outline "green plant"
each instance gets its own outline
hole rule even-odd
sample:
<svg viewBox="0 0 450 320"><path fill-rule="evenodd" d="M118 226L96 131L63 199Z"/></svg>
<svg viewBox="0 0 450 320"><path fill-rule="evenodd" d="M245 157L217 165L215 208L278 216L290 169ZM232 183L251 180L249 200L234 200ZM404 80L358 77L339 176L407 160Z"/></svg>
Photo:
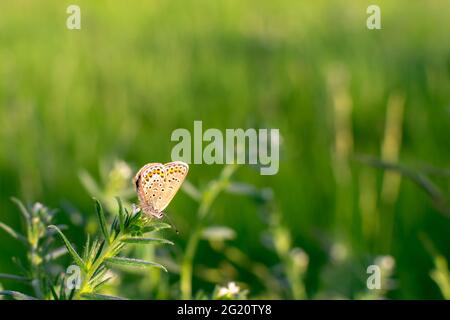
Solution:
<svg viewBox="0 0 450 320"><path fill-rule="evenodd" d="M424 246L427 252L429 253L433 260L434 268L430 272L430 276L439 288L441 292L444 299L450 300L450 271L447 260L436 248L429 237L424 233L419 235L420 239Z"/></svg>
<svg viewBox="0 0 450 320"><path fill-rule="evenodd" d="M225 259L234 265L254 275L262 285L267 289L262 298L277 299L281 298L296 299L306 299L306 292L304 281L309 261L309 257L302 248L294 247L291 231L283 222L282 213L276 206L273 197L273 190L266 188L260 189L247 183L229 182L226 192L245 196L251 199L258 207L262 218L267 228L264 230L263 237L270 250L274 252L278 258L281 276L275 275L270 268L262 262L250 257L237 246L229 244L226 240L230 240L234 238L234 230L223 226L216 226L205 228L203 232L203 238L208 240L212 249L223 255ZM231 296L236 298L236 294Z"/></svg>
<svg viewBox="0 0 450 320"><path fill-rule="evenodd" d="M222 171L219 178L211 182L203 192L199 192L195 187L185 182L183 190L184 190L199 202L196 221L192 233L191 233L181 262L180 279L180 287L182 299L192 299L192 280L194 259L198 244L201 239L202 233L206 226L206 218L209 216L211 207L214 201L220 193L229 187L231 177L238 167L237 165L226 165Z"/></svg>
<svg viewBox="0 0 450 320"><path fill-rule="evenodd" d="M178 266L170 257L169 253L170 249L153 246L131 246L125 249L124 254L130 255L139 259L152 261L156 259L156 255L158 250L158 259L162 259L165 265L170 272L168 273L158 268L140 269L130 270L125 276L122 283L115 282L111 282L106 289L111 290L118 290L120 284L120 290L123 294L128 295L133 298L137 298L143 296L155 299L166 299L170 297L169 282L169 273L178 273ZM129 164L122 160L118 159L111 159L107 157L99 160L98 177L85 170L79 171L79 178L88 195L92 195L96 198L100 200L106 211L112 212L116 210L117 203L114 199L114 195L119 195L124 207L131 207L132 200L136 195L135 191L130 183L134 169ZM96 217L90 216L86 220L85 229L90 232L100 232ZM132 276L140 276L137 278Z"/></svg>
<svg viewBox="0 0 450 320"><path fill-rule="evenodd" d="M282 222L282 216L280 211L276 208L270 209L269 223L269 233L273 248L281 262L288 289L287 297L293 299L306 299L307 297L304 282L304 278L306 274L309 262L309 257L303 249L293 246L293 242L291 232Z"/></svg>
<svg viewBox="0 0 450 320"><path fill-rule="evenodd" d="M118 214L114 219L110 227L107 226L105 214L102 205L98 200L94 199L96 211L102 236L91 242L89 234L81 256L75 249L62 231L62 226L51 224L53 216L42 206L29 212L20 202L16 201L19 205L27 223L27 238L4 224L0 224L3 229L15 238L27 245L28 251L29 269L23 274L26 276L6 275L0 275L4 278L31 282L35 292L35 296L30 296L20 292L12 291L1 291L0 295L8 295L15 299L122 299L116 296L101 294L100 289L111 278L108 274L110 267L118 267L157 268L167 271L165 267L157 263L140 259L118 256L127 245L174 244L168 240L145 236L149 233L163 229L170 228L170 225L152 220L142 215L140 210L135 208L130 212L122 206L121 198L116 198L118 205ZM63 271L56 278L52 278L47 265L56 258L61 250L48 252L48 243L53 243L53 237L57 233L64 242L65 248L80 271L79 277L70 285L69 279ZM72 285L78 282L78 286Z"/></svg>
<svg viewBox="0 0 450 320"><path fill-rule="evenodd" d="M53 239L54 231L47 229L47 226L53 222L57 210L51 210L39 203L34 204L31 208L27 208L20 200L13 198L12 200L18 207L25 225L23 234L0 222L0 228L24 245L27 251L26 262L22 263L18 258L13 259L22 274L18 275L0 273L0 279L7 279L21 282L30 285L34 293L34 297L15 291L1 291L0 295L7 295L19 299L31 299L35 298L42 299L48 299L51 295L51 283L57 281L54 279L55 275L52 271L55 266L55 260L66 253L65 247L55 248ZM66 227L61 225L57 228L62 229Z"/></svg>

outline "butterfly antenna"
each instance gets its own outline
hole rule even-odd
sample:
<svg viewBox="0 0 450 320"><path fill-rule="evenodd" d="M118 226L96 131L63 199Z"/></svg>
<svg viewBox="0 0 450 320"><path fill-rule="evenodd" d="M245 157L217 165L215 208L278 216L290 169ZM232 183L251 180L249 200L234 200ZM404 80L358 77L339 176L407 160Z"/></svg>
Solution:
<svg viewBox="0 0 450 320"><path fill-rule="evenodd" d="M164 216L166 217L169 223L175 231L177 235L178 233L179 235L179 232L177 228L176 227L167 213Z"/></svg>

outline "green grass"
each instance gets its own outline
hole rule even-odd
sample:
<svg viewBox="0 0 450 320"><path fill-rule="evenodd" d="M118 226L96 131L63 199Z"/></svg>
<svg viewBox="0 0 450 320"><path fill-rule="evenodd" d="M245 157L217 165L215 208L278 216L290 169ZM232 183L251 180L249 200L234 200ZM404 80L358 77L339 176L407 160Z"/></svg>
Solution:
<svg viewBox="0 0 450 320"><path fill-rule="evenodd" d="M262 176L250 167L241 167L233 176L233 180L272 190L274 202L268 209L248 196L221 194L212 205L207 225L224 225L233 229L237 237L225 243L232 249L216 251L209 241L200 241L193 262L193 295L201 291L211 294L216 286L232 279L248 287L250 297L290 298L295 290L297 297L339 296L356 297L364 288L365 267L379 255L394 256L396 286L386 294L391 298L443 298L443 294L430 275L437 257L450 260L450 221L422 188L406 177L391 192L385 181L391 181L383 170L355 160L354 154L365 154L395 162L427 177L449 199L450 75L449 2L378 1L382 11L382 30L370 31L365 28L366 8L372 1L297 1L241 0L137 1L132 6L118 1L78 1L82 11L82 30L69 32L65 27L66 8L72 1L2 1L0 11L0 220L19 229L19 213L9 198L13 196L31 203L37 201L64 211L58 218L72 227L66 232L81 248L85 240L85 230L96 233L91 196L113 204L117 192L132 185L100 186L102 198L83 187L79 172L85 170L99 181L115 159L122 159L136 170L146 162L170 162L172 130L182 127L192 130L194 120L202 120L204 128L278 127L283 138L281 169L276 176ZM191 238L198 204L181 191L167 210L181 234L166 233L175 246L162 255L179 267ZM139 297L170 298L180 298L178 268L169 269L169 275L150 274L148 282L135 291L138 275L126 275L118 287ZM308 254L308 269L305 275L295 275L287 252L265 248L263 240L266 233L288 236L289 249L300 247ZM402 137L390 132L399 144L399 155L391 159L382 153L387 113L396 106L395 96L404 96L402 120L393 120ZM8 235L0 232L0 258L0 273L15 271L11 256L26 257L22 246L9 243ZM204 192L223 166L191 165L188 181ZM302 278L306 289L277 287L280 263L283 274ZM281 233L259 216L266 211L279 213ZM343 247L347 253L343 261L333 261L332 253ZM437 250L432 254L420 235L425 235ZM4 281L4 288L23 289L18 285ZM335 149L337 139L346 145L343 149ZM349 107L349 113L340 113L339 106Z"/></svg>

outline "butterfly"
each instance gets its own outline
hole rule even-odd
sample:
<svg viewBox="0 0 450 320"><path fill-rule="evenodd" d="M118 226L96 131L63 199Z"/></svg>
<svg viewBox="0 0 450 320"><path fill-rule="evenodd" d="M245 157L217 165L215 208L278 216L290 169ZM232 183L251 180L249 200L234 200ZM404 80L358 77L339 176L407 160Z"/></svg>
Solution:
<svg viewBox="0 0 450 320"><path fill-rule="evenodd" d="M180 161L176 161L164 164L160 163L149 163L142 167L137 173L133 180L139 200L141 209L145 214L161 219L165 213L161 212L166 208L173 198L182 184L188 172L189 168L188 164Z"/></svg>

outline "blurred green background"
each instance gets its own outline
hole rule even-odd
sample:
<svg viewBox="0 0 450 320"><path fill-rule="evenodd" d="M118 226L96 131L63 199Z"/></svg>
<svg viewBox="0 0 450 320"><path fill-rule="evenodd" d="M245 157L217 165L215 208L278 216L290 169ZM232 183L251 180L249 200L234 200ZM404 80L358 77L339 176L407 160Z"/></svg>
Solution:
<svg viewBox="0 0 450 320"><path fill-rule="evenodd" d="M368 30L366 9L373 1L218 0L150 1L75 1L19 0L0 2L0 220L18 229L21 217L9 197L17 197L29 203L39 201L53 208L61 208L60 220L69 224L68 234L80 247L90 223L76 225L65 212L75 211L88 220L95 215L90 193L79 179L89 173L96 181L115 160L123 160L135 171L147 162L168 162L174 142L169 141L172 131L177 128L193 129L193 120L203 120L203 128L279 128L283 139L279 174L262 177L257 169L246 166L239 168L232 179L273 192L273 205L290 235L293 247L303 248L310 264L302 278L306 289L305 298L330 297L358 298L358 293L365 291L366 267L379 256L392 256L395 261L390 289L385 296L396 299L440 299L445 296L431 276L438 255L450 259L450 219L445 215L446 203L437 208L424 190L409 179L357 160L354 155L368 155L386 162L395 163L427 176L448 200L449 192L450 124L450 2L442 0L422 1L375 1L381 8L382 30ZM278 277L280 257L265 246L266 223L261 218L260 206L248 197L224 193L212 206L209 224L227 226L236 232L230 244ZM169 254L175 262L185 247L196 212L196 203L181 191L167 209L181 234L165 233L176 244ZM193 291L210 291L223 280L201 276L203 268L226 270L229 262L203 241L196 255L194 269L199 270L200 276L194 276ZM236 265L228 277L249 290L249 297L289 298L293 296L274 294L250 271ZM16 272L11 256L24 256L24 249L0 230L0 272ZM191 165L188 181L203 190L223 170L221 165ZM81 6L81 30L68 30L66 9L71 3ZM168 284L176 287L177 274L167 277ZM441 287L445 285L445 268L441 269ZM14 288L15 284L5 281L3 286ZM168 297L177 298L175 290Z"/></svg>

